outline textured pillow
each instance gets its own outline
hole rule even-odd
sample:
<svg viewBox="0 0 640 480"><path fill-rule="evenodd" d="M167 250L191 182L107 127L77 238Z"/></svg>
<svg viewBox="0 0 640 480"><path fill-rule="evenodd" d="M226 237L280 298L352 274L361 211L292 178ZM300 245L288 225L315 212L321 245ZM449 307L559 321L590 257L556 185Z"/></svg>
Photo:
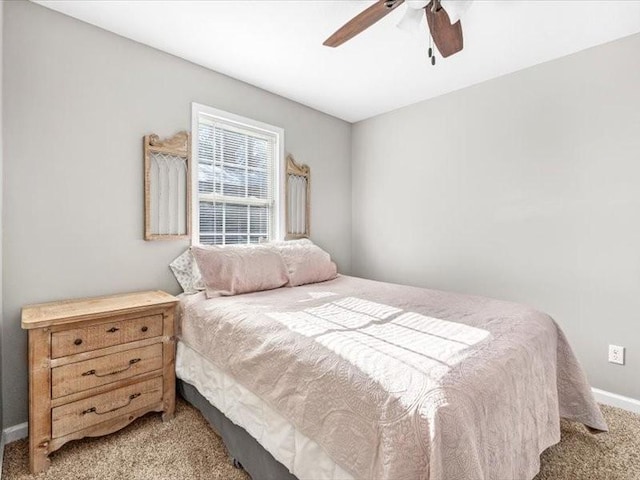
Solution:
<svg viewBox="0 0 640 480"><path fill-rule="evenodd" d="M273 248L261 245L229 245L225 246L195 246L191 248L205 285L206 294L209 298L221 295L226 296L278 288L285 285L288 281L287 271L281 255Z"/></svg>
<svg viewBox="0 0 640 480"><path fill-rule="evenodd" d="M283 258L286 266L289 279L289 286L293 287L306 284L320 282L332 279L337 276L337 268L335 263L331 261L330 255L319 247L314 244L309 240L301 241L276 242L273 246L279 251Z"/></svg>
<svg viewBox="0 0 640 480"><path fill-rule="evenodd" d="M171 262L169 266L178 282L182 288L184 293L189 294L197 293L197 292L205 289L200 272L190 249L188 249Z"/></svg>
<svg viewBox="0 0 640 480"><path fill-rule="evenodd" d="M290 240L274 241L262 244L275 247L303 245L314 245L310 239L306 238L302 238L300 239Z"/></svg>

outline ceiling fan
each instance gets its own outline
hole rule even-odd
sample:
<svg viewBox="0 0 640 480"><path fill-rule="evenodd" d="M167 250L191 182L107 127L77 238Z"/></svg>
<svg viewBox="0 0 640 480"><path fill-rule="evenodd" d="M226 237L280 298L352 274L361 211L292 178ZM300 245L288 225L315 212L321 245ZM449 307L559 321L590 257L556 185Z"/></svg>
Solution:
<svg viewBox="0 0 640 480"><path fill-rule="evenodd" d="M460 18L468 8L472 0L379 0L353 18L324 41L323 46L336 47L344 43L368 28L383 18L402 4L406 4L406 12L398 27L405 29L415 29L419 28L424 14L431 37L441 55L445 58L458 52L463 49L463 36ZM430 47L429 55L435 65L435 57ZM443 3L448 7L450 14L443 7Z"/></svg>

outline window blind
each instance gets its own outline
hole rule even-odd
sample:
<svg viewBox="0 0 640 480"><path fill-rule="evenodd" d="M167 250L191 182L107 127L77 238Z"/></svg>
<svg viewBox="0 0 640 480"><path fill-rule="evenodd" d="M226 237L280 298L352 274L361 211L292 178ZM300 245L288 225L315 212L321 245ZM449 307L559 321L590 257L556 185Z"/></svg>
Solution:
<svg viewBox="0 0 640 480"><path fill-rule="evenodd" d="M277 142L277 135L268 132L203 114L198 115L198 176L199 232L200 243L213 245L255 243L273 238L275 206L274 191L274 177Z"/></svg>

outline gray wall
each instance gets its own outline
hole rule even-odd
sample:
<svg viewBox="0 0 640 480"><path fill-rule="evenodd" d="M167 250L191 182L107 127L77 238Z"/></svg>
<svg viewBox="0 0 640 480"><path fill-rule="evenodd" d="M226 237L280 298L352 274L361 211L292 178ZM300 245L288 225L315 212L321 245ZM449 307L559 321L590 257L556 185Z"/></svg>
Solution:
<svg viewBox="0 0 640 480"><path fill-rule="evenodd" d="M510 299L530 304L551 313L568 335L589 376L592 386L640 399L640 172L640 35L636 35L355 124L353 129L352 162L353 274L373 278ZM607 345L611 343L627 346L627 366L607 364Z"/></svg>
<svg viewBox="0 0 640 480"><path fill-rule="evenodd" d="M10 426L27 420L26 334L20 328L20 307L25 304L59 299L156 288L176 293L179 288L170 273L167 264L187 246L187 241L143 242L142 135L153 132L166 136L190 127L190 104L194 101L285 128L286 150L312 168L313 239L332 253L342 272L350 269L350 171L351 125L288 100L28 2L19 1L6 4L5 55L5 217L3 235L5 256L4 281L4 426Z"/></svg>
<svg viewBox="0 0 640 480"><path fill-rule="evenodd" d="M3 91L2 87L3 83L3 36L4 26L3 19L4 6L5 2L0 0L0 236L4 228L2 224L3 200L3 107ZM3 305L2 284L2 276L0 273L0 430L2 430L3 422L3 413L2 378L3 350L2 346L3 340L3 316L2 309ZM1 460L3 456L3 449L2 432L0 431L0 467L0 478L2 467ZM3 260L2 253L3 255L2 243L0 240L0 272L2 272Z"/></svg>

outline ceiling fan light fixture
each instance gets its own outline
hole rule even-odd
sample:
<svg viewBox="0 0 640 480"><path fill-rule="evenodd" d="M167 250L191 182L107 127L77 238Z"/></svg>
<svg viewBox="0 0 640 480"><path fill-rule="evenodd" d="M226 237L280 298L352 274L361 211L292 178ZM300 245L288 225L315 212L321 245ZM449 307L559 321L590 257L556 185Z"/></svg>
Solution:
<svg viewBox="0 0 640 480"><path fill-rule="evenodd" d="M460 20L466 13L471 5L472 0L442 0L442 4L446 9L452 24Z"/></svg>
<svg viewBox="0 0 640 480"><path fill-rule="evenodd" d="M406 0L406 2L407 8L417 10L422 10L430 3L429 0Z"/></svg>
<svg viewBox="0 0 640 480"><path fill-rule="evenodd" d="M425 22L423 21L424 13L423 9L406 8L405 12L401 20L396 26L401 30L411 33L415 33L419 32L424 28Z"/></svg>

